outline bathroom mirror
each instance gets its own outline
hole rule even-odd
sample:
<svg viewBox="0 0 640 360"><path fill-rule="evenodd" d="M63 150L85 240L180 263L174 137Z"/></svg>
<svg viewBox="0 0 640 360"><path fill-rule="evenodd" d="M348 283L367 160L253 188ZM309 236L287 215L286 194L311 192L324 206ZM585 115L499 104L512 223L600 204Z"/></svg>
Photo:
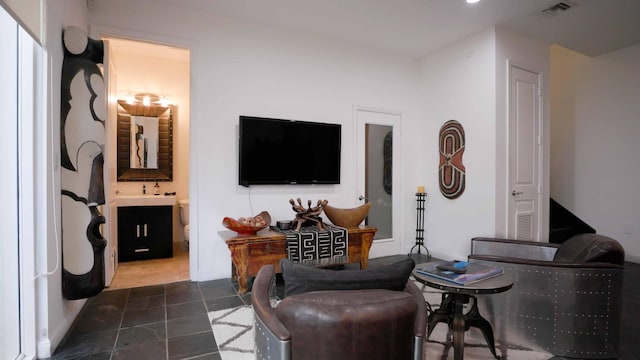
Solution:
<svg viewBox="0 0 640 360"><path fill-rule="evenodd" d="M163 106L156 104L145 105L136 102L132 104L120 99L118 105L117 128L117 181L148 181L152 180L165 181L172 181L172 128L174 109L172 105Z"/></svg>
<svg viewBox="0 0 640 360"><path fill-rule="evenodd" d="M159 137L158 138L159 121L159 117L145 116L130 116L130 164L130 168L134 169L157 169L158 165Z"/></svg>

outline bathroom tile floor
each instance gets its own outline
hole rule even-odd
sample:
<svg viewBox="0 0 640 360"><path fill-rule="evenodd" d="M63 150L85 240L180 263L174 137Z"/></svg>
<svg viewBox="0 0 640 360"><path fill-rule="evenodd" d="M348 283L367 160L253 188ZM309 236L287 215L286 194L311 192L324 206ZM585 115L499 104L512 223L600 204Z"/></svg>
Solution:
<svg viewBox="0 0 640 360"><path fill-rule="evenodd" d="M173 258L168 258L123 262L119 263L117 271L108 289L106 290L111 290L162 284L180 281L184 281L189 279L189 254L188 245L181 242L175 242L173 245Z"/></svg>

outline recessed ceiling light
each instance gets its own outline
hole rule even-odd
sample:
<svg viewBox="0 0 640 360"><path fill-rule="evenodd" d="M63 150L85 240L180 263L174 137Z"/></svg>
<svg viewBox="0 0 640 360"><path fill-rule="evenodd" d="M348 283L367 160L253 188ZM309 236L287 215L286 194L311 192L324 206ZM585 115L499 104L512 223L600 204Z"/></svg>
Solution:
<svg viewBox="0 0 640 360"><path fill-rule="evenodd" d="M481 0L467 0L465 1L469 4L473 4L478 2Z"/></svg>

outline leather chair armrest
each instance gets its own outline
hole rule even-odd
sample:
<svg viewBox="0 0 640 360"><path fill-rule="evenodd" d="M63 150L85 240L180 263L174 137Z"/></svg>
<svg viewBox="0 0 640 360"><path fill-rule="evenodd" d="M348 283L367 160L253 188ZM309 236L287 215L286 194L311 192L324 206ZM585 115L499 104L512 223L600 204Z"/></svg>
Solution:
<svg viewBox="0 0 640 360"><path fill-rule="evenodd" d="M275 269L273 265L266 265L260 268L252 286L251 299L255 314L279 341L286 341L290 340L291 336L288 330L279 320L275 314L275 309L271 306L270 297L271 289L274 284L275 278Z"/></svg>
<svg viewBox="0 0 640 360"><path fill-rule="evenodd" d="M414 335L417 337L426 337L427 314L427 310L424 298L421 290L410 280L407 283L404 291L410 293L414 298L418 304L418 308L414 325Z"/></svg>
<svg viewBox="0 0 640 360"><path fill-rule="evenodd" d="M470 254L468 257L469 260L484 261L488 261L498 263L507 263L515 265L526 265L559 268L602 269L623 269L622 265L607 263L590 262L588 263L567 263L551 261L512 257L506 256L484 255L480 255Z"/></svg>

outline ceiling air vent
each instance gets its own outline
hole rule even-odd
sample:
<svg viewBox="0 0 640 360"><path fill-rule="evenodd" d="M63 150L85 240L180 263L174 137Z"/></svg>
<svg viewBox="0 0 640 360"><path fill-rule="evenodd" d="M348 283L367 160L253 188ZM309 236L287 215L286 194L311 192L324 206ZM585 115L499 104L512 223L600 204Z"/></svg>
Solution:
<svg viewBox="0 0 640 360"><path fill-rule="evenodd" d="M558 14L566 11L573 7L574 5L568 2L559 2L546 8L541 11L542 13L550 15L556 15Z"/></svg>

